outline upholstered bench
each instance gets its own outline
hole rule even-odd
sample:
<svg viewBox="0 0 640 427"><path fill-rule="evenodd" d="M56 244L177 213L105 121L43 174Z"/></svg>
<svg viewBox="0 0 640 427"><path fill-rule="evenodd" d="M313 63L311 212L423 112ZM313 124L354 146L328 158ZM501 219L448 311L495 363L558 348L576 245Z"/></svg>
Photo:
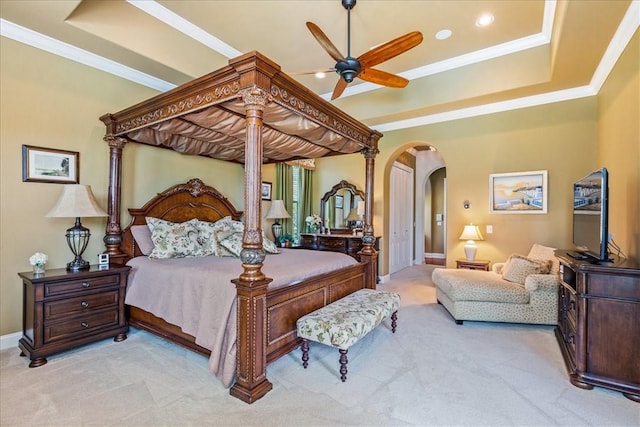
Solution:
<svg viewBox="0 0 640 427"><path fill-rule="evenodd" d="M303 367L307 369L309 357L309 340L338 348L340 355L340 370L342 382L346 381L347 367L347 353L349 348L371 331L390 315L392 332L395 333L397 324L397 312L400 302L400 296L395 293L371 289L362 289L304 316L297 320L297 335L302 338L302 355Z"/></svg>

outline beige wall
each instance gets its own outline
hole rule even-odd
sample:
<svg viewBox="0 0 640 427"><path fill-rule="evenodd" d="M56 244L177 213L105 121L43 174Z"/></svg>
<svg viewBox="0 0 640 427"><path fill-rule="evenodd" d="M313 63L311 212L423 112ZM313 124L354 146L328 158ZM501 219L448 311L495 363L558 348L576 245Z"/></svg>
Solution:
<svg viewBox="0 0 640 427"><path fill-rule="evenodd" d="M618 242L629 254L637 256L639 243L638 148L638 38L637 34L598 97L566 102L386 133L380 144L380 153L376 159L374 226L378 235L387 231L388 173L394 158L408 147L428 143L438 148L446 163L448 224L446 244L449 265L463 255L462 243L457 238L464 223L493 224L495 232L479 244L478 256L496 261L504 260L511 252L526 252L534 241L563 248L571 244L571 183L600 164L606 164L612 174L612 229ZM105 208L108 177L108 148L102 140L104 129L98 117L107 112L114 112L156 93L152 90L0 37L2 56L0 75L0 207L0 335L21 331L22 309L21 285L16 272L29 270L28 257L37 250L50 255L49 268L62 267L72 258L64 240L64 231L73 224L68 220L43 218L62 190L59 184L23 183L21 179L21 145L25 144L80 151L80 183L91 185L101 205ZM123 206L139 206L156 192L196 176L220 189L239 209L243 209L243 172L240 166L208 159L188 158L176 153L144 146L125 146ZM549 170L549 213L545 215L489 215L488 196L488 174L530 170ZM359 154L318 160L315 191L319 209L320 196L341 179L346 179L364 190L364 158ZM101 242L105 219L86 219L82 223L91 229L93 236L85 257L92 260L104 249ZM384 275L388 271L384 238L381 259ZM274 168L265 168L264 180L273 181ZM461 207L464 199L472 201L472 208L466 211Z"/></svg>
<svg viewBox="0 0 640 427"><path fill-rule="evenodd" d="M640 34L637 30L635 35L600 91L598 98L598 148L597 167L605 166L609 170L610 206L609 232L614 234L614 240L627 256L640 260L640 102Z"/></svg>
<svg viewBox="0 0 640 427"><path fill-rule="evenodd" d="M28 259L33 252L40 251L49 255L48 269L63 267L73 258L64 238L65 230L73 225L73 219L44 218L62 190L62 184L22 182L21 149L23 144L78 151L80 155L80 183L90 185L101 206L106 209L108 178L108 145L102 141L104 126L98 119L103 113L114 112L153 95L157 92L111 75L41 51L2 37L0 41L2 56L0 75L1 94L0 101L0 335L21 331L22 313L22 285L16 273L31 270ZM239 208L243 209L243 171L241 166L209 159L198 159L146 146L128 145L124 150L123 178L125 183L136 182L135 186L124 185L123 194L123 207L138 207L160 190L193 177L198 177L215 186ZM104 249L102 239L106 222L105 218L86 218L81 222L91 230L92 236L84 258L93 262ZM123 214L123 225L129 221L128 216Z"/></svg>

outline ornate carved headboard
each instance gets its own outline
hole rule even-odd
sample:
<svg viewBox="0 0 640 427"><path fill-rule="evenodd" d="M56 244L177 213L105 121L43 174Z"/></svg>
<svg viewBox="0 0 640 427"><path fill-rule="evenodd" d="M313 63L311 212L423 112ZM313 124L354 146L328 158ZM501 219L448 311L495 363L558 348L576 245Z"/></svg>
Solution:
<svg viewBox="0 0 640 427"><path fill-rule="evenodd" d="M200 179L194 178L183 184L176 185L160 193L150 200L141 208L130 208L129 212L132 217L130 224L122 231L122 238L121 249L127 256L125 261L133 257L143 255L136 243L131 232L131 226L136 225L146 225L146 217L154 217L173 222L184 222L194 218L204 221L214 222L226 216L230 216L235 220L240 220L243 213L239 211L220 193L215 188L205 185Z"/></svg>

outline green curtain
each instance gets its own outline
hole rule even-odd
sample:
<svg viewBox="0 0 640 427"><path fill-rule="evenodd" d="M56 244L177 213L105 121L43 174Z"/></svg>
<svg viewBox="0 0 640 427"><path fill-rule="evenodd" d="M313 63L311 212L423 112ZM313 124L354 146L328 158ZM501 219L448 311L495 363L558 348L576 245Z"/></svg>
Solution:
<svg viewBox="0 0 640 427"><path fill-rule="evenodd" d="M281 223L283 227L283 233L292 234L293 206L293 167L284 163L276 163L276 187L273 200L283 200L283 202L287 211L292 217L291 219L282 219Z"/></svg>
<svg viewBox="0 0 640 427"><path fill-rule="evenodd" d="M302 232L306 232L307 226L305 221L306 217L315 213L319 215L319 206L315 206L316 201L313 198L313 171L304 168L300 168L299 189L299 205L297 223L297 229Z"/></svg>

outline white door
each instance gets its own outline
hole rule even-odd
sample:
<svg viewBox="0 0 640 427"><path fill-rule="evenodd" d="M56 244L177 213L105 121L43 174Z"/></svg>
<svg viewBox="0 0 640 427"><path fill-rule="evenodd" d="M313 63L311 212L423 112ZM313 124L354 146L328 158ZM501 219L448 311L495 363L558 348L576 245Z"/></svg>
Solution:
<svg viewBox="0 0 640 427"><path fill-rule="evenodd" d="M390 176L390 239L389 246L390 250L389 261L389 273L392 274L412 265L413 225L413 218L414 170L402 164L395 162L392 168Z"/></svg>

